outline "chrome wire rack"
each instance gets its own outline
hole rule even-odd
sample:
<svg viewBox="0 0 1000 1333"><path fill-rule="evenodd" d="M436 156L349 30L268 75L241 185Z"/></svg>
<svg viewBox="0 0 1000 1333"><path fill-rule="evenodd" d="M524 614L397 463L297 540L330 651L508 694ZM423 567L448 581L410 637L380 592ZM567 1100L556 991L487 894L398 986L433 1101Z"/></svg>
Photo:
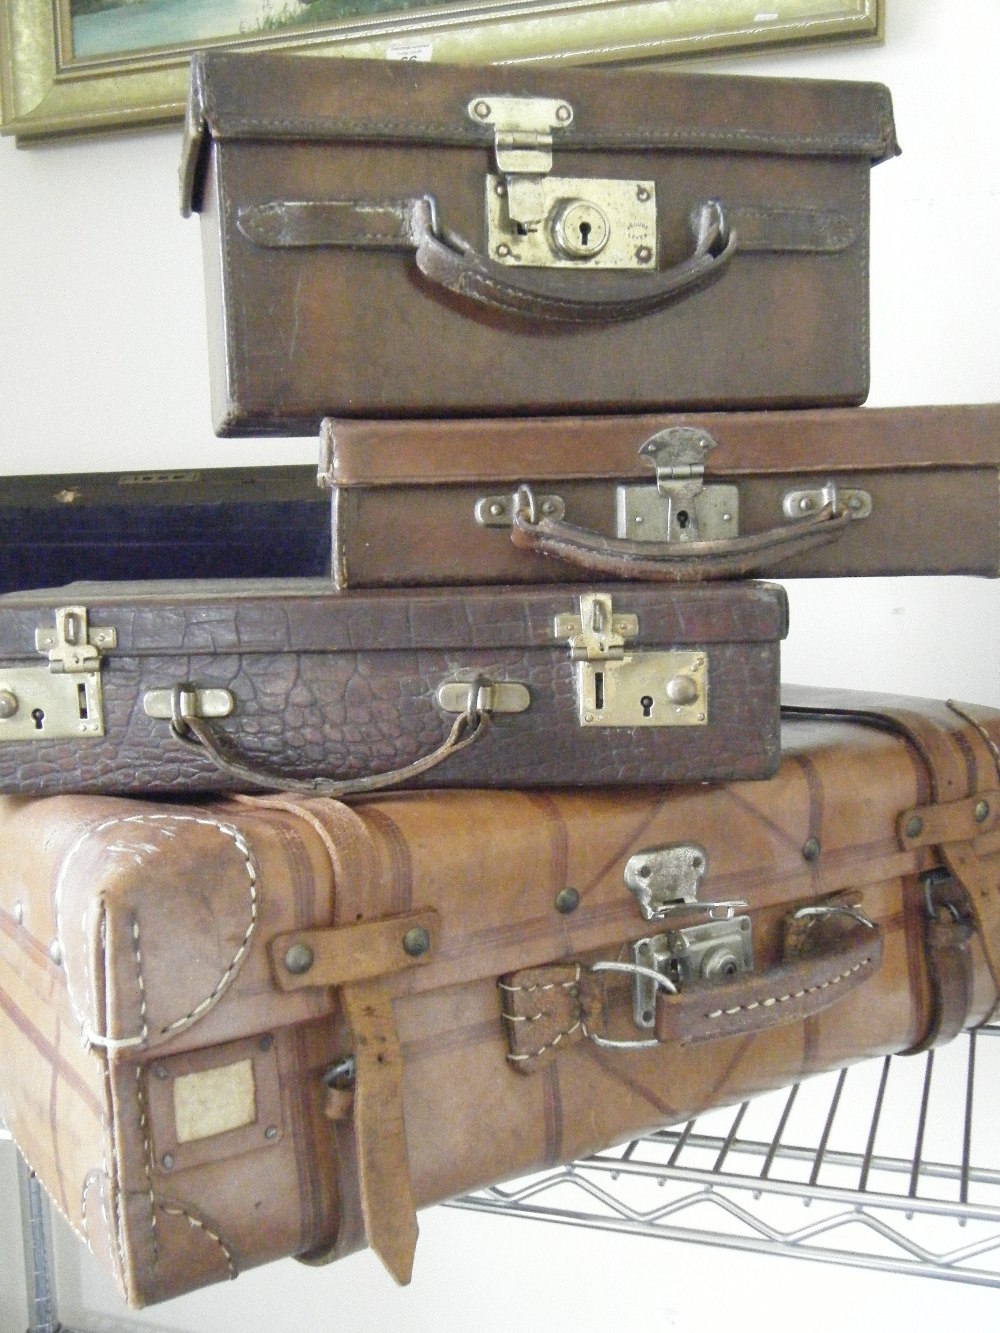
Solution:
<svg viewBox="0 0 1000 1333"><path fill-rule="evenodd" d="M449 1206L617 1232L1000 1287L1000 1137L994 1129L1000 1092L1000 1026L986 1026L926 1055L868 1061L723 1110L718 1110L562 1168L467 1196Z"/></svg>

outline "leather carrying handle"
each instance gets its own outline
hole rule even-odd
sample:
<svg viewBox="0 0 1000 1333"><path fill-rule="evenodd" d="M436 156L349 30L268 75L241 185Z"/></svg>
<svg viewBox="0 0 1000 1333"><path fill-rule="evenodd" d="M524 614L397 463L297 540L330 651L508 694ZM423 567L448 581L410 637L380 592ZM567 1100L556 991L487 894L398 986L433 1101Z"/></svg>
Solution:
<svg viewBox="0 0 1000 1333"><path fill-rule="evenodd" d="M684 542L641 542L608 536L539 514L530 487L520 486L515 498L510 539L515 546L570 563L592 574L649 581L700 582L764 572L778 562L836 540L854 519L846 509L839 511L829 504L808 519L760 533L727 539Z"/></svg>
<svg viewBox="0 0 1000 1333"><path fill-rule="evenodd" d="M715 200L704 201L692 210L693 245L688 257L665 271L602 281L600 293L570 294L565 271L549 275L512 277L512 271L479 255L472 245L440 223L435 196L425 195L405 200L371 203L349 200L311 201L278 201L240 210L236 226L251 244L274 248L413 249L417 268L434 284L487 308L546 322L597 324L622 321L646 315L697 291L720 278L738 248L737 233L729 230L721 204Z"/></svg>
<svg viewBox="0 0 1000 1333"><path fill-rule="evenodd" d="M341 799L400 785L437 766L482 738L489 729L491 720L488 712L480 708L479 702L486 680L477 678L469 684L468 706L456 718L445 740L431 752L406 766L361 778L343 779L324 777L297 779L249 764L237 754L229 738L216 730L203 718L180 713L176 708L171 726L175 736L186 743L201 746L219 769L245 783L257 788ZM173 700L178 700L182 691L193 687L177 685L172 690Z"/></svg>
<svg viewBox="0 0 1000 1333"><path fill-rule="evenodd" d="M674 994L658 991L654 1031L659 1041L697 1043L711 1039L762 1032L778 1025L811 1017L839 1002L878 971L883 955L883 932L851 909L817 908L824 916L805 916L802 909L786 921L786 948L783 962L761 974L740 974L723 983L683 989ZM799 938L803 921L814 923L806 926L807 936ZM830 927L837 921L837 933L831 936Z"/></svg>

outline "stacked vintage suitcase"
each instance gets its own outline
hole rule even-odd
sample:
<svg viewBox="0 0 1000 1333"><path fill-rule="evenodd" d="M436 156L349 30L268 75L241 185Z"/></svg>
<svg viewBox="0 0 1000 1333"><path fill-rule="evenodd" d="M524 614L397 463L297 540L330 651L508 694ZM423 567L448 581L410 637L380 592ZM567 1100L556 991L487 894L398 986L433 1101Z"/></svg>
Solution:
<svg viewBox="0 0 1000 1333"><path fill-rule="evenodd" d="M867 390L867 191L870 166L896 152L888 94L877 86L635 73L532 72L213 55L195 60L184 170L185 205L205 220L218 431L299 434L319 428L333 515L332 580L78 585L0 599L0 997L0 1113L60 1208L135 1304L160 1300L286 1254L320 1262L369 1243L400 1281L410 1276L418 1207L876 1052L922 1049L989 1015L1000 990L1000 714L979 707L809 692L787 695L779 756L778 645L786 630L783 592L737 575L996 571L998 413L980 408L859 411ZM909 518L930 494L945 518L919 533ZM946 515L965 514L968 539L956 550Z"/></svg>

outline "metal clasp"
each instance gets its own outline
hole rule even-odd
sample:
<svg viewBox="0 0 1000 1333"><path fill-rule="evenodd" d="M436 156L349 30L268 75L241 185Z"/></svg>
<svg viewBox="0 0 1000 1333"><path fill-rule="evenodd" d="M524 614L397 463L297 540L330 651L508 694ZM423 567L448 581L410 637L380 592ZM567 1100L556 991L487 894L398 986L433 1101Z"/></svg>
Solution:
<svg viewBox="0 0 1000 1333"><path fill-rule="evenodd" d="M734 916L736 909L747 905L745 900L698 901L698 891L707 867L707 852L697 843L684 844L678 843L636 853L625 863L624 882L637 901L643 918L647 920L661 920L672 913L697 910L726 921Z"/></svg>
<svg viewBox="0 0 1000 1333"><path fill-rule="evenodd" d="M688 542L702 540L724 540L739 534L739 495L737 486L729 484L705 484L705 457L718 445L708 432L696 427L671 427L655 434L639 448L638 455L654 467L656 475L655 491L647 485L620 485L617 489L617 534L619 538L642 541Z"/></svg>
<svg viewBox="0 0 1000 1333"><path fill-rule="evenodd" d="M753 964L751 919L747 914L720 921L712 921L638 940L631 946L635 970L633 984L633 1020L639 1029L649 1029L655 1025L655 1002L657 986L651 978L665 978L675 992L693 982L718 980L749 971Z"/></svg>
<svg viewBox="0 0 1000 1333"><path fill-rule="evenodd" d="M548 174L552 169L553 130L569 126L574 114L570 104L562 99L485 95L472 98L466 111L475 122L492 126L494 130L494 149L498 170L503 174L510 220L518 230L536 231L546 214L546 205L539 178Z"/></svg>
<svg viewBox="0 0 1000 1333"><path fill-rule="evenodd" d="M0 742L98 738L104 735L103 702L101 679L102 655L118 646L114 627L89 627L87 608L79 606L56 608L54 627L36 627L35 649L48 657L48 666L0 667Z"/></svg>
<svg viewBox="0 0 1000 1333"><path fill-rule="evenodd" d="M873 507L871 494L863 489L840 487L832 479L822 486L810 489L794 490L785 493L782 500L782 512L786 519L793 520L807 519L827 508L836 516L846 512L851 519L866 519L871 515Z"/></svg>

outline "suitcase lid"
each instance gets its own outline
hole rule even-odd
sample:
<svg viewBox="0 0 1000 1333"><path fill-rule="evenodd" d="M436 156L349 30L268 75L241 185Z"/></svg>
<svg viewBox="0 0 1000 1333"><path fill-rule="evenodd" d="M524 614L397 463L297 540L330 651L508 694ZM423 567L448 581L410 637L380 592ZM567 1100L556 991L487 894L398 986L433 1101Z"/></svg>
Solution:
<svg viewBox="0 0 1000 1333"><path fill-rule="evenodd" d="M649 148L806 156L863 157L875 164L898 154L889 90L877 83L693 74L643 70L530 70L508 66L472 67L371 60L322 59L270 52L202 52L193 57L181 168L181 213L199 211L209 140L341 140L492 148L495 126L475 120L470 108L481 96L564 98L570 109L565 126L555 124L551 139L556 150Z"/></svg>
<svg viewBox="0 0 1000 1333"><path fill-rule="evenodd" d="M78 617L72 630L113 659L136 655L179 656L442 650L548 648L569 654L570 642L556 624L556 617L581 616L581 595L592 591L609 596L617 630L619 616L636 618L624 631L625 642L639 646L767 641L785 638L788 618L786 593L779 585L751 582L668 589L638 585L590 585L508 589L487 587L356 592L335 592L327 580L278 579L72 584L56 589L13 593L0 597L0 660L43 662L61 607L86 611L82 632Z"/></svg>
<svg viewBox="0 0 1000 1333"><path fill-rule="evenodd" d="M1000 404L859 409L855 408L658 415L386 421L326 419L321 428L320 484L328 487L462 484L492 481L509 483L598 479L653 479L655 463L639 450L657 433L684 426L704 432L715 444L704 455L705 476L802 472L826 473L833 469L884 470L1000 466Z"/></svg>

